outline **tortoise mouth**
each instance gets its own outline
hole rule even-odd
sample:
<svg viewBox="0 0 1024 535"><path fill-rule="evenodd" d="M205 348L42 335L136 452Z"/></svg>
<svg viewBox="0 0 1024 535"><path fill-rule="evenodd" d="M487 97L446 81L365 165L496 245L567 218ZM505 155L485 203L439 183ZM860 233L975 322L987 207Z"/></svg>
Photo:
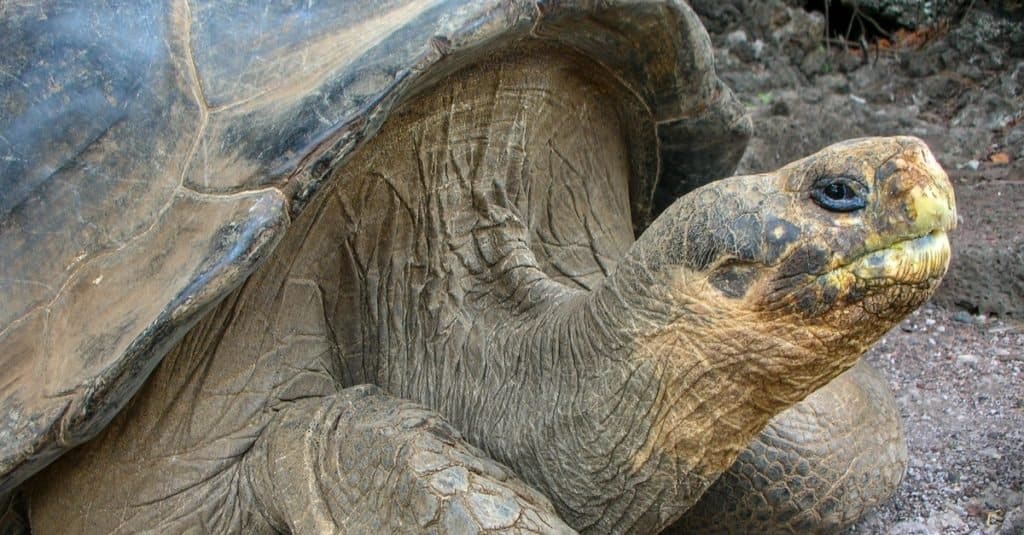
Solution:
<svg viewBox="0 0 1024 535"><path fill-rule="evenodd" d="M888 286L896 284L919 284L938 280L945 274L951 255L950 243L946 231L939 229L934 229L926 234L910 239L895 242L883 248L861 255L845 265L826 273L824 277L833 278L838 275L851 275L862 284L870 286Z"/></svg>

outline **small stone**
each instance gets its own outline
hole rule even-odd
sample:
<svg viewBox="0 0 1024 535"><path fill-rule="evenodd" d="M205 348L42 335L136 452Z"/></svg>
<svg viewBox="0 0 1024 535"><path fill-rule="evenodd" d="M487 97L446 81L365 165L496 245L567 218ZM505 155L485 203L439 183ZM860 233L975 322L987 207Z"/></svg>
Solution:
<svg viewBox="0 0 1024 535"><path fill-rule="evenodd" d="M927 524L932 527L938 532L943 533L958 532L967 526L955 511L947 510L934 513L928 519Z"/></svg>
<svg viewBox="0 0 1024 535"><path fill-rule="evenodd" d="M744 30L740 29L729 33L726 35L725 40L726 44L730 47L734 47L748 41L748 38Z"/></svg>
<svg viewBox="0 0 1024 535"><path fill-rule="evenodd" d="M893 535L931 535L933 532L924 523L917 521L902 521L892 525L889 532Z"/></svg>
<svg viewBox="0 0 1024 535"><path fill-rule="evenodd" d="M824 49L818 49L806 55L800 65L801 72L810 78L827 71L827 67L828 55Z"/></svg>
<svg viewBox="0 0 1024 535"><path fill-rule="evenodd" d="M962 310L959 310L954 313L952 320L961 323L966 323L968 324L973 323L973 319L970 313Z"/></svg>
<svg viewBox="0 0 1024 535"><path fill-rule="evenodd" d="M978 453L987 457L997 460L1002 458L1002 454L994 447L987 447L978 451Z"/></svg>
<svg viewBox="0 0 1024 535"><path fill-rule="evenodd" d="M974 171L978 170L980 167L980 160L972 159L958 166L959 168L963 169L965 168Z"/></svg>
<svg viewBox="0 0 1024 535"><path fill-rule="evenodd" d="M764 51L765 43L761 40L757 38L750 46L751 51L753 55L754 59L760 59Z"/></svg>
<svg viewBox="0 0 1024 535"><path fill-rule="evenodd" d="M961 354L956 357L957 362L963 364L974 366L978 364L979 359L976 355L970 354Z"/></svg>
<svg viewBox="0 0 1024 535"><path fill-rule="evenodd" d="M849 94L851 89L849 79L847 76L840 74L827 74L819 76L816 80L816 84L820 87L827 90L832 93L841 94Z"/></svg>
<svg viewBox="0 0 1024 535"><path fill-rule="evenodd" d="M1019 535L1024 533L1024 506L1018 506L1008 512L1004 518L998 535Z"/></svg>

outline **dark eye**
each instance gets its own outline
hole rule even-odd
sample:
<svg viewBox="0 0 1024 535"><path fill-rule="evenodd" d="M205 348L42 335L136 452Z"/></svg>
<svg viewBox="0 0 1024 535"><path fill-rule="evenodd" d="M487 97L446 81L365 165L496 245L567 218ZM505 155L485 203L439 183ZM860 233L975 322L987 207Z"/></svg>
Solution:
<svg viewBox="0 0 1024 535"><path fill-rule="evenodd" d="M830 211L843 212L850 212L866 207L867 187L857 180L847 177L827 177L817 181L811 192L812 199L820 206Z"/></svg>

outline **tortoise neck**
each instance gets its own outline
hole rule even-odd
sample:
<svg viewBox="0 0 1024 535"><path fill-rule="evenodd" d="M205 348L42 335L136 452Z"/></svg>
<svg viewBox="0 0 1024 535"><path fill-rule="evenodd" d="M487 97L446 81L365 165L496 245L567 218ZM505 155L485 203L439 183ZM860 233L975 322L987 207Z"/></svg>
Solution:
<svg viewBox="0 0 1024 535"><path fill-rule="evenodd" d="M540 312L495 336L509 353L503 361L533 363L538 369L527 379L510 381L508 412L495 417L509 433L491 432L489 436L517 437L489 447L528 481L540 486L573 525L591 527L598 532L659 529L673 520L672 514L686 510L735 459L770 419L852 365L854 359L837 358L791 342L799 338L782 318L776 322L728 308L728 302L701 293L701 275L671 266L651 270L649 249L664 246L656 235L642 237L609 277L592 291L567 294ZM617 510L605 496L581 495L579 489L620 493L631 488L635 500L628 511Z"/></svg>

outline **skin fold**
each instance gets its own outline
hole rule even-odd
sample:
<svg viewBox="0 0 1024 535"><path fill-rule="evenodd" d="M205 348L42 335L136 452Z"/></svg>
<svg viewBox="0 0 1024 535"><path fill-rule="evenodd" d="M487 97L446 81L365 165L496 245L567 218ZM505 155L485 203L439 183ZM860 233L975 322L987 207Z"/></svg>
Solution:
<svg viewBox="0 0 1024 535"><path fill-rule="evenodd" d="M721 179L679 198L634 241L629 210L630 155L624 124L651 120L621 103L633 98L597 67L572 54L498 57L459 73L404 106L369 144L337 169L322 192L295 221L269 261L195 327L166 357L134 400L98 438L60 458L24 488L37 532L435 532L512 531L656 532L677 520L732 463L770 419L853 366L867 347L931 294L946 270L956 207L948 180L922 141L907 137L855 140L832 146L769 174ZM822 205L821 195L847 198L834 184L844 183L864 206L842 212Z"/></svg>

